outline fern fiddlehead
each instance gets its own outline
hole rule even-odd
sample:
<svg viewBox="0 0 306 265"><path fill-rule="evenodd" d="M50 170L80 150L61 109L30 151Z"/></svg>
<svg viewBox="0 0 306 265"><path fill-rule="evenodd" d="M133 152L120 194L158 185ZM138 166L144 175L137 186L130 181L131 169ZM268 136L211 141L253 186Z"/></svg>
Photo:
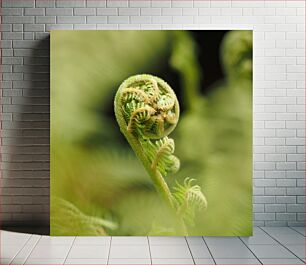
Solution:
<svg viewBox="0 0 306 265"><path fill-rule="evenodd" d="M179 169L180 163L178 158L173 155L175 147L174 140L168 137L168 136L175 128L179 119L179 103L174 92L166 82L159 78L154 76L144 74L130 77L121 84L115 96L114 108L117 121L121 131L124 135L135 153L141 161L152 180L157 190L171 208L179 213L181 201L177 200L177 196L173 196L164 178L169 173L174 173ZM182 220L182 230L184 234L188 233Z"/></svg>
<svg viewBox="0 0 306 265"><path fill-rule="evenodd" d="M117 92L115 99L115 114L121 130L136 154L141 160L152 179L157 189L168 203L173 207L173 201L171 193L167 185L162 176L164 174L178 170L179 166L179 160L172 154L174 151L174 141L167 137L174 129L179 118L179 104L175 94L168 84L159 78L148 75L137 75L129 78L122 83Z"/></svg>

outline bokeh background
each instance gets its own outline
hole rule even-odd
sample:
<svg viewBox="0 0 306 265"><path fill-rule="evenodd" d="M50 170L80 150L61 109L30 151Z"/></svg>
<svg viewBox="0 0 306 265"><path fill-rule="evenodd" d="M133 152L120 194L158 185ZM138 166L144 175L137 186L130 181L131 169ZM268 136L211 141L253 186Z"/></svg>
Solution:
<svg viewBox="0 0 306 265"><path fill-rule="evenodd" d="M208 208L194 216L193 225L188 227L189 235L226 236L246 236L252 234L252 31L51 31L51 40L51 215L50 225L52 235L177 235L172 229L174 218L159 198L148 175L121 134L114 115L113 104L115 94L120 84L131 75L146 73L156 75L167 81L177 94L181 107L181 116L177 127L170 136L175 140L176 148L175 155L181 160L181 169L174 175L166 177L169 187L173 187L176 181L180 182L187 177L196 179L207 199Z"/></svg>

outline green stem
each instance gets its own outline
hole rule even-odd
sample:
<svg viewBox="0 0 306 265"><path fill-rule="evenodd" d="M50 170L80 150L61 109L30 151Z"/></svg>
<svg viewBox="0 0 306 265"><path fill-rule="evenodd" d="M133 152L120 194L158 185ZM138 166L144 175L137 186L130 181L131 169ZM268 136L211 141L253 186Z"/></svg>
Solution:
<svg viewBox="0 0 306 265"><path fill-rule="evenodd" d="M120 107L120 103L121 99L116 97L115 102L115 115L121 131L124 135L135 153L144 166L150 177L153 182L156 189L160 195L165 201L170 209L176 214L174 202L172 194L166 182L163 177L158 171L154 171L151 169L151 165L144 153L143 149L139 141L131 134L127 130L127 125L121 112ZM178 216L179 220L180 229L183 235L187 236L188 232L185 224L182 218Z"/></svg>
<svg viewBox="0 0 306 265"><path fill-rule="evenodd" d="M149 85L150 90L148 98L142 91L130 88L131 84L134 82L138 82L141 80L152 80L153 77L148 75L138 75L128 79L122 83L117 92L114 103L114 109L117 121L121 131L124 135L135 153L144 166L154 184L155 187L160 196L164 199L170 210L177 216L180 230L183 235L188 235L184 220L176 212L175 202L172 194L167 184L159 170L152 168L151 163L145 151L141 142L136 135L128 130L128 125L123 115L122 103L123 91L125 89L130 89L130 93L136 93L136 96L147 102L151 100L151 107L147 106L148 110L158 103L154 102L157 98L155 92L159 94L158 89L154 91L154 82ZM152 134L153 139L158 139L169 134L175 127L176 123L168 127L163 129L163 134L160 134L160 132L156 131ZM175 95L171 88L163 80L156 78L163 87L167 87L167 93L177 100ZM177 121L179 116L179 107L178 103L174 105L174 109ZM131 116L131 120L137 118L133 116L137 111L135 109ZM145 108L141 107L138 110L140 114ZM167 110L167 104L165 108L166 109L160 108L159 111L163 111ZM165 111L164 115L168 115Z"/></svg>
<svg viewBox="0 0 306 265"><path fill-rule="evenodd" d="M120 127L121 132L123 133L133 150L144 166L146 170L149 174L156 188L160 194L171 208L174 208L173 200L172 195L169 188L167 184L160 173L158 171L154 172L151 169L150 163L149 162L144 153L141 145L137 139L127 131L127 125L121 112L120 107L120 98L116 98L115 105L115 111L116 117Z"/></svg>

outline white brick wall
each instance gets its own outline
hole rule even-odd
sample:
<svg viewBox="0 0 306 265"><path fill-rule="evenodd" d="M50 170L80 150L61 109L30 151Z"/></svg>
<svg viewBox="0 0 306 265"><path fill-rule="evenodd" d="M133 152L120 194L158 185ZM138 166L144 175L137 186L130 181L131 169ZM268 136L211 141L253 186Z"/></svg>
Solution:
<svg viewBox="0 0 306 265"><path fill-rule="evenodd" d="M1 199L0 218L6 224L29 223L47 224L49 217L49 59L48 41L44 41L50 29L254 29L254 225L304 225L305 197L305 76L305 1L268 1L264 1L170 0L128 0L73 0L2 0L1 46L2 50L2 136Z"/></svg>

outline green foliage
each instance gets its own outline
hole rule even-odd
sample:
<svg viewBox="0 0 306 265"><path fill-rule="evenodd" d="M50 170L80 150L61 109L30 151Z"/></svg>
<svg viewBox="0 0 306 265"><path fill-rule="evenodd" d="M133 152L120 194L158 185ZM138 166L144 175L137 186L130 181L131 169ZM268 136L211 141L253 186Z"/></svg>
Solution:
<svg viewBox="0 0 306 265"><path fill-rule="evenodd" d="M201 74L200 67L197 57L197 48L189 33L181 31L173 31L172 33L174 38L173 45L173 50L171 55L170 62L171 66L179 73L182 88L183 97L183 101L184 107L188 110L194 109L196 100L199 95Z"/></svg>
<svg viewBox="0 0 306 265"><path fill-rule="evenodd" d="M170 37L166 32L160 31L142 31L140 35L138 31L123 31L118 34L118 31L106 30L108 31L77 31L62 30L51 32L51 39L50 48L52 52L50 59L51 83L51 95L52 101L51 106L52 132L58 134L60 138L71 144L95 133L103 136L100 140L106 142L111 138L108 134L115 135L118 127L110 128L108 119L104 121L106 115L100 116L101 112L96 110L97 106L105 112L106 108L111 105L115 91L123 80L132 74L136 74L143 71L148 72L158 69L164 57L170 53ZM108 124L108 130L104 129L105 124Z"/></svg>
<svg viewBox="0 0 306 265"><path fill-rule="evenodd" d="M196 211L200 211L206 208L207 207L207 203L206 199L201 190L201 187L198 185L193 185L194 179L186 178L183 185L176 182L176 186L174 187L174 191L173 196L175 197L176 201L178 214L182 216L183 218L187 220L188 223L194 225L194 220L196 215Z"/></svg>
<svg viewBox="0 0 306 265"><path fill-rule="evenodd" d="M163 138L154 142L150 140L144 140L140 143L143 147L144 151L148 157L151 163L151 167L153 171L157 170L161 172L161 174L166 176L168 173L176 173L179 169L180 165L180 161L177 157L173 155L174 149L174 140L166 136L166 137Z"/></svg>
<svg viewBox="0 0 306 265"><path fill-rule="evenodd" d="M223 63L224 69L226 71L228 79L231 80L239 79L241 81L245 79L250 81L252 78L252 45L253 41L252 36L252 31L230 31L227 35L222 45L221 50L221 55Z"/></svg>
<svg viewBox="0 0 306 265"><path fill-rule="evenodd" d="M124 200L120 200L113 209L117 214L120 221L118 230L114 231L113 235L135 235L139 236L144 235L174 235L178 233L180 226L176 213L171 211L166 203L161 197L157 196L155 190L151 190L141 190L130 192L125 195Z"/></svg>
<svg viewBox="0 0 306 265"><path fill-rule="evenodd" d="M80 211L76 206L69 202L63 199L59 198L54 198L51 202L51 234L66 236L78 235L97 236L107 235L105 229L113 230L117 228L117 225L110 221L104 220L104 219L92 216L89 216Z"/></svg>
<svg viewBox="0 0 306 265"><path fill-rule="evenodd" d="M64 205L59 207L51 200L51 234L59 235L185 235L180 219L184 221L189 235L208 235L215 236L250 235L252 224L252 188L251 184L252 154L252 112L251 108L252 86L252 69L247 67L251 61L251 31L229 32L224 38L224 43L229 43L230 36L236 35L231 45L222 45L222 56L235 58L227 58L226 80L214 85L205 96L200 91L200 76L205 74L197 60L198 49L190 32L176 31L136 31L78 32L63 31L51 33L51 198L60 197L79 210ZM170 82L163 71L166 67L174 69L181 84L175 87L169 83L181 97L180 104L185 107L181 114L171 107L177 103L172 96L163 90L164 84L157 82L162 94L156 93L156 86L152 79L127 85L122 94L122 116L125 128L130 125L128 141L142 151L135 155L120 132L112 110L114 97L120 83L129 76L144 72L154 76L162 76ZM209 204L206 211L199 192L203 192ZM187 209L183 208L192 197L195 202ZM168 191L159 197L156 192L166 187ZM191 176L197 183L189 182L185 176ZM94 221L91 217L102 219L102 223ZM117 225L111 228L107 225L108 221ZM169 210L169 202L173 204L174 211ZM147 172L155 172L154 177L148 176ZM90 46L84 53L84 46L88 46L90 39Z"/></svg>
<svg viewBox="0 0 306 265"><path fill-rule="evenodd" d="M173 201L173 196L164 178L169 172L174 173L179 169L180 163L179 159L173 155L174 149L174 140L167 137L176 126L179 116L179 104L175 94L169 85L159 78L149 75L137 75L129 78L122 83L117 92L115 99L115 113L121 131L126 137L132 148L143 164L151 178L157 190L169 205L170 209L178 212L178 218L181 219L181 228L176 232L187 235L188 231L183 220L186 210L182 208L189 207L192 209L197 206L200 200L200 194L202 200L206 200L199 187L199 186L190 187L192 180L186 179L185 186L178 186L176 197L177 201ZM186 193L182 195L182 188ZM176 205L180 209L175 209Z"/></svg>

